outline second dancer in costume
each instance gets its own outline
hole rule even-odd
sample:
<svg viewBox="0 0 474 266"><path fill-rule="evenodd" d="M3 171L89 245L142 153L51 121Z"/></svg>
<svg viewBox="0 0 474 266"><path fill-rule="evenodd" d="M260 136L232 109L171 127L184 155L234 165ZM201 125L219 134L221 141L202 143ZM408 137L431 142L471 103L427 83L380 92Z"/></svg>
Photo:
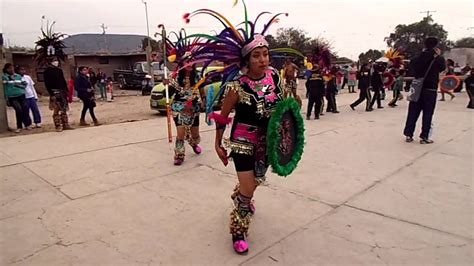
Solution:
<svg viewBox="0 0 474 266"><path fill-rule="evenodd" d="M171 92L174 93L172 106L171 107L173 114L174 121L177 131L175 146L174 165L180 165L184 162L185 156L185 141L187 141L192 148L195 154L201 154L199 126L200 122L200 113L204 107L206 98L203 89L196 86L199 79L194 63L189 63L189 57L194 44L190 40L186 38L186 34L183 29L176 36L178 37L177 41L173 42L166 38L169 61L178 63L178 67L171 79L165 81L171 88Z"/></svg>

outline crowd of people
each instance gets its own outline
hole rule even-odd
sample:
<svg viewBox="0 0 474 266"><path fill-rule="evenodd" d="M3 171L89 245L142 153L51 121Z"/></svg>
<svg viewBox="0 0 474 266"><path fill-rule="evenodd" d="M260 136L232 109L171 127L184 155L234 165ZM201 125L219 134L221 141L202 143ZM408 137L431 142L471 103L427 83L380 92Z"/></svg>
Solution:
<svg viewBox="0 0 474 266"><path fill-rule="evenodd" d="M96 92L98 87L101 100L111 102L113 101L113 81L111 77L106 77L105 73L99 69L97 74L90 68L84 66L80 66L76 75L66 83L62 69L58 60L52 60L47 63L43 74L45 86L49 95L49 108L53 113L53 121L56 131L69 130L73 129L68 122L68 118L69 104L73 102L74 97L79 98L83 104L79 126L89 126L85 119L86 114L89 110L90 115L95 126L101 125L95 116L94 109L96 106ZM38 103L38 94L35 88L35 83L31 77L23 66L8 63L4 65L2 78L7 106L11 107L15 110L16 124L15 133L20 133L23 129L28 130L42 127L42 117Z"/></svg>

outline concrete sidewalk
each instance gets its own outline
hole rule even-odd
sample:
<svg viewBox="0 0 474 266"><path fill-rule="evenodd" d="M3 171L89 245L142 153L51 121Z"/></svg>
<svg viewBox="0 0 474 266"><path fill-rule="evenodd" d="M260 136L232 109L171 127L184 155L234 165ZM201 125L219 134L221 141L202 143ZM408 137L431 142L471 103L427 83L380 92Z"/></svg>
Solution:
<svg viewBox="0 0 474 266"><path fill-rule="evenodd" d="M283 179L269 173L267 185L258 189L255 196L257 211L251 226L250 253L246 256L234 255L228 231L228 222L231 205L230 195L236 180L233 164L223 167L214 152L214 127L202 126L203 154L196 157L189 148L185 164L179 168L172 165L173 146L166 141L166 122L165 118L55 133L49 133L0 139L0 265L303 265L470 265L474 264L473 147L473 111L465 108L468 96L461 94L452 102L439 102L435 113L433 145L406 144L401 133L405 122L407 103L403 100L397 109L385 108L367 114L360 105L356 112L347 107L358 95L345 94L338 96L341 114L325 114L320 121L306 121L306 149L299 167L292 176Z"/></svg>

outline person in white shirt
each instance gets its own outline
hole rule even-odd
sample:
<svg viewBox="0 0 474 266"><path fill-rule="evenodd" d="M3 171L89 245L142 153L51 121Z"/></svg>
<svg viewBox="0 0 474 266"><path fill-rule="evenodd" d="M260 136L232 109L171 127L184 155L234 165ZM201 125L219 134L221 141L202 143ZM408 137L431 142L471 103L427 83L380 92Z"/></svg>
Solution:
<svg viewBox="0 0 474 266"><path fill-rule="evenodd" d="M26 71L24 67L19 67L19 72L22 77L22 80L26 82L27 86L26 85L25 91L26 103L28 108L27 111L29 115L30 109L33 114L33 119L36 128L41 128L41 116L37 103L38 98L37 93L34 87L34 82L30 76L26 74Z"/></svg>

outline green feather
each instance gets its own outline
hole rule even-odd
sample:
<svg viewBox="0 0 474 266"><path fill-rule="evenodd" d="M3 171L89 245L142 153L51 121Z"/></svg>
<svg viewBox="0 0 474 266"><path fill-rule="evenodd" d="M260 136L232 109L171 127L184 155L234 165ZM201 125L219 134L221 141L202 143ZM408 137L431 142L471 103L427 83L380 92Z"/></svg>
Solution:
<svg viewBox="0 0 474 266"><path fill-rule="evenodd" d="M270 52L285 53L287 53L297 55L302 57L306 57L299 51L291 48L277 48L273 49L270 49Z"/></svg>

